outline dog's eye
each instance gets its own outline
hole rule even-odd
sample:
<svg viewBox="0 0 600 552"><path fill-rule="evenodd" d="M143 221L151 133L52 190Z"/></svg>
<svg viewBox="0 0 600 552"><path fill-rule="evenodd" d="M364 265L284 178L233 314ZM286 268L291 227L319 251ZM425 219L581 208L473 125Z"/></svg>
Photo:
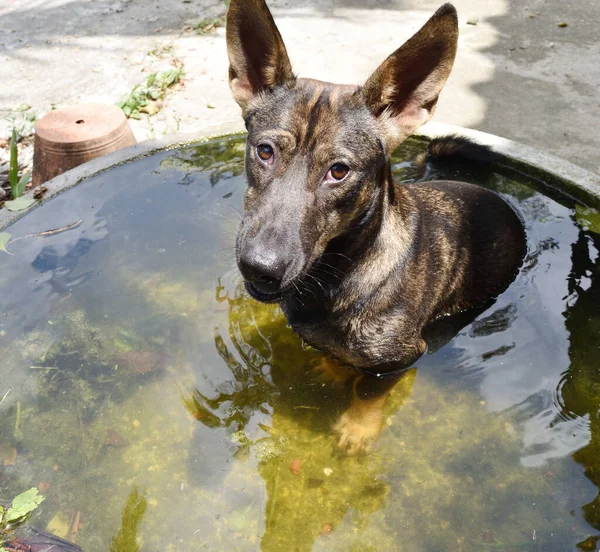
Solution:
<svg viewBox="0 0 600 552"><path fill-rule="evenodd" d="M332 165L326 176L325 181L340 181L344 179L350 171L349 167L341 163L336 163Z"/></svg>
<svg viewBox="0 0 600 552"><path fill-rule="evenodd" d="M265 162L269 162L273 159L274 153L273 149L270 145L266 144L261 144L256 147L257 154L260 159Z"/></svg>

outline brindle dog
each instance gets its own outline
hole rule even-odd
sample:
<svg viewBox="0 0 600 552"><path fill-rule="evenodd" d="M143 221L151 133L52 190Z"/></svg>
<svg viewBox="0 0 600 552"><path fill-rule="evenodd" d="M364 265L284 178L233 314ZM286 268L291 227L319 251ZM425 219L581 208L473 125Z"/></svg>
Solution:
<svg viewBox="0 0 600 552"><path fill-rule="evenodd" d="M243 220L237 238L237 262L250 295L261 302L279 302L291 326L306 342L364 375L355 380L353 401L336 426L340 446L351 454L367 450L380 431L385 394L403 370L411 366L427 349L422 331L435 320L482 305L502 292L515 277L525 252L524 229L515 211L495 193L468 183L440 181L401 185L393 182L389 155L406 138L432 116L442 88L451 72L457 46L458 30L456 9L450 4L443 5L418 32L384 61L362 87L295 78L282 39L264 0L231 0L227 18L227 45L230 64L229 81L234 98L241 107L248 132L246 156L247 188ZM334 378L341 378L333 360L322 367Z"/></svg>

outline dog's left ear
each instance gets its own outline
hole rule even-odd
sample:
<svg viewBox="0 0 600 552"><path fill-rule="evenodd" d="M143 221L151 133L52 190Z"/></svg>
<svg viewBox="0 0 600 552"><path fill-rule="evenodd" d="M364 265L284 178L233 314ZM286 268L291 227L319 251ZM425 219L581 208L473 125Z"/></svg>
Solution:
<svg viewBox="0 0 600 552"><path fill-rule="evenodd" d="M382 124L386 148L389 154L407 137L432 116L440 93L451 71L457 49L458 33L458 25L456 9L450 4L444 4L415 35L386 59L367 81L360 93L369 107Z"/></svg>
<svg viewBox="0 0 600 552"><path fill-rule="evenodd" d="M248 103L258 94L279 85L293 84L295 80L284 43L264 0L231 0L227 15L226 26L226 37L228 54L230 63L229 72L229 83L235 100L245 112Z"/></svg>

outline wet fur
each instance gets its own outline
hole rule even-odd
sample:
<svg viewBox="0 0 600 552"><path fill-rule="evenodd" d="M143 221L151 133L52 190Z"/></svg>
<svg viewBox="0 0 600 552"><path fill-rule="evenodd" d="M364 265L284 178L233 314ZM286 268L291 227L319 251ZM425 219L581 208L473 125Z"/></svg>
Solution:
<svg viewBox="0 0 600 552"><path fill-rule="evenodd" d="M281 282L280 304L291 326L308 343L364 374L396 374L412 365L426 350L423 329L438 319L486 304L501 293L515 277L525 252L525 237L521 221L513 209L496 193L468 183L445 181L400 184L393 182L389 158L393 149L433 114L439 93L449 75L456 50L457 34L456 11L446 3L416 35L384 61L362 88L294 77L281 37L263 0L232 0L228 14L227 29L231 89L241 108L248 132L246 163L248 182L244 217L237 240L238 263L244 276L250 278L244 259L257 251L285 269ZM353 419L351 433L360 425L360 418L379 420L383 396L390 385L361 376L348 415ZM438 161L452 155L487 163L494 153L458 136L432 142L429 154ZM324 185L324 175L330 166L340 160L351 168L351 177L337 186ZM271 143L278 157L267 171L256 155L257 145ZM374 423L366 423L368 436L359 438L354 452L373 439Z"/></svg>

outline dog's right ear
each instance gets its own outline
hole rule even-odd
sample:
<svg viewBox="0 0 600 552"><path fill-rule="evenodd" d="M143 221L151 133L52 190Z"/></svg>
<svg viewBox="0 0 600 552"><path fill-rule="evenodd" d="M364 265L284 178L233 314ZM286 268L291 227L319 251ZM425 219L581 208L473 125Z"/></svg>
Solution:
<svg viewBox="0 0 600 552"><path fill-rule="evenodd" d="M235 100L245 112L249 102L259 93L270 90L279 85L293 84L295 80L284 43L264 0L231 0L226 20L226 37L229 60L229 83Z"/></svg>

